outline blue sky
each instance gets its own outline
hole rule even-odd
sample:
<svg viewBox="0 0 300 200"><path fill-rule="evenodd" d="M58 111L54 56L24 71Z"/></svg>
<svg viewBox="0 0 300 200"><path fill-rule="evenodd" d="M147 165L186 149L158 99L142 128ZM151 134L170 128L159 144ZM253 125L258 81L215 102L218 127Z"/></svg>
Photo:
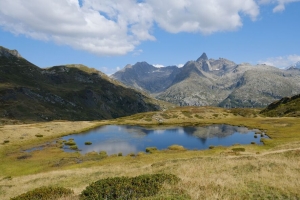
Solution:
<svg viewBox="0 0 300 200"><path fill-rule="evenodd" d="M17 49L23 57L40 67L46 67L63 64L83 64L97 69L107 74L111 74L129 64L144 61L154 65L181 65L190 60L195 60L205 51L209 58L226 58L237 63L248 62L252 64L264 63L282 68L290 66L300 60L300 0L175 0L86 0L54 0L44 1L42 5L40 0L0 0L0 45L10 49Z"/></svg>

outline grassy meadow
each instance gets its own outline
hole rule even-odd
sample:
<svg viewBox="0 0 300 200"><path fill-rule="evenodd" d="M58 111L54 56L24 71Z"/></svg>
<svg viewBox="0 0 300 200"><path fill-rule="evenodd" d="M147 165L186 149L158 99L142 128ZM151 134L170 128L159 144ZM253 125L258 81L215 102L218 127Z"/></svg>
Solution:
<svg viewBox="0 0 300 200"><path fill-rule="evenodd" d="M166 173L175 175L181 179L176 185L164 185L160 193L148 199L300 199L300 118L285 117L279 118L271 118L260 115L259 110L251 109L228 109L209 107L185 107L156 112L142 113L131 116L113 120L82 122L56 121L44 123L21 124L0 126L0 199L8 199L41 186L59 186L72 189L74 194L62 199L79 199L79 194L91 183L103 178L124 176L133 177L144 174ZM84 131L96 127L109 124L137 125L146 126L200 126L212 124L227 124L259 129L266 133L272 139L263 139L264 145L236 145L228 147L217 146L210 149L200 151L192 150L186 150L177 146L165 150L155 151L149 154L142 152L135 155L113 155L109 157L98 152L82 155L78 152L72 153L65 153L61 148L61 142L57 139L62 136ZM43 150L34 151L27 153L22 150L42 146Z"/></svg>

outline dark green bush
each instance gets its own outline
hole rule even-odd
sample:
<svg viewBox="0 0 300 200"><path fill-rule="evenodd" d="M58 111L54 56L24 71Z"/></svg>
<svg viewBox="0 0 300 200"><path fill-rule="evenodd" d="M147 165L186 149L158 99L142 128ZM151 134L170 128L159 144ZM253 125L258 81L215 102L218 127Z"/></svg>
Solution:
<svg viewBox="0 0 300 200"><path fill-rule="evenodd" d="M88 142L90 141L86 142L85 141L85 145L92 145L92 142Z"/></svg>
<svg viewBox="0 0 300 200"><path fill-rule="evenodd" d="M143 175L131 178L127 177L119 177L103 179L95 182L91 184L81 193L80 198L82 200L86 200L95 199L100 200L104 199L109 200L135 199L153 196L157 194L161 189L164 183L174 184L181 180L177 176L170 174L155 174L151 175L147 175Z"/></svg>
<svg viewBox="0 0 300 200"><path fill-rule="evenodd" d="M52 200L68 196L73 194L73 192L71 189L67 189L62 187L55 187L50 186L46 187L43 187L37 188L31 191L25 193L13 198L10 199L12 200Z"/></svg>
<svg viewBox="0 0 300 200"><path fill-rule="evenodd" d="M117 156L123 156L122 152L121 152L117 154L119 155Z"/></svg>

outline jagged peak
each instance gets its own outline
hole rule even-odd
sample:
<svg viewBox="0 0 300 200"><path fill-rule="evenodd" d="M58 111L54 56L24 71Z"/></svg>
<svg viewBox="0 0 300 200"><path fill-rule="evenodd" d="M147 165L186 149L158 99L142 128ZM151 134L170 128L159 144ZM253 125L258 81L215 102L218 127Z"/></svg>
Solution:
<svg viewBox="0 0 300 200"><path fill-rule="evenodd" d="M21 56L17 50L10 50L1 46L0 47L0 57L2 57L2 56L7 58L14 57L21 58Z"/></svg>
<svg viewBox="0 0 300 200"><path fill-rule="evenodd" d="M206 61L207 59L208 61L208 58L205 52L197 59L197 63L198 62L202 60Z"/></svg>

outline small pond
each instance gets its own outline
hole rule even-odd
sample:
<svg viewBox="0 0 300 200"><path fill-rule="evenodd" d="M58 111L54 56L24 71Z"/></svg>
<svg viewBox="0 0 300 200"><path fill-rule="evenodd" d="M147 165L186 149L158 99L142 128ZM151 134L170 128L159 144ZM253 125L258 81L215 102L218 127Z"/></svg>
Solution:
<svg viewBox="0 0 300 200"><path fill-rule="evenodd" d="M159 149L166 149L173 144L177 144L183 146L188 149L195 149L199 150L203 149L207 149L211 146L216 146L220 145L225 146L230 146L236 144L249 144L254 141L257 144L262 144L260 141L262 137L267 138L267 136L256 129L252 130L244 127L225 125L214 125L202 127L166 127L148 128L136 126L122 126L110 125L97 128L84 133L71 135L60 138L67 141L73 139L81 153L85 154L89 152L95 152L106 151L108 155L115 154L121 152L125 155L138 152L143 151L148 147L156 147ZM68 152L71 152L75 150L70 149L68 145L64 145L63 149ZM84 144L87 142L93 143L89 145Z"/></svg>

